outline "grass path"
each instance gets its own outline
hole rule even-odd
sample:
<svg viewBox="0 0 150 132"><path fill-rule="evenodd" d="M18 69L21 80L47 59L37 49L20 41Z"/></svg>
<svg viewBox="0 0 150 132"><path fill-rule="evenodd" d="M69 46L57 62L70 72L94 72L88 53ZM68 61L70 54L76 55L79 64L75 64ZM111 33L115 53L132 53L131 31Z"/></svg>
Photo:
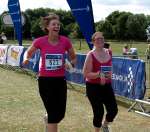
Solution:
<svg viewBox="0 0 150 132"><path fill-rule="evenodd" d="M44 123L43 121L44 109L38 93L37 83L35 79L29 76L22 74L17 73L13 71L7 70L0 68L0 132L44 132ZM92 132L93 128L92 123L92 111L88 101L86 97L81 93L72 90L68 90L68 97L66 117L64 119L60 124L59 129L60 127L60 132ZM119 112L117 117L114 122L111 126L112 132L150 132L150 118L148 118L132 112L127 112L127 108L119 106Z"/></svg>

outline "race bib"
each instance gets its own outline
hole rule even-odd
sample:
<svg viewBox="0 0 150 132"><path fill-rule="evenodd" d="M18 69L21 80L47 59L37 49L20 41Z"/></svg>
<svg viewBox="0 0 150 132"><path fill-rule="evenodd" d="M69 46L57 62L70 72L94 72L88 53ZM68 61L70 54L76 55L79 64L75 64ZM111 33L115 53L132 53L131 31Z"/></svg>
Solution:
<svg viewBox="0 0 150 132"><path fill-rule="evenodd" d="M45 58L46 60L45 59L45 64L46 70L56 70L62 68L63 62L63 55L61 54L46 54Z"/></svg>
<svg viewBox="0 0 150 132"><path fill-rule="evenodd" d="M109 75L110 77L109 73L110 74L112 70L112 67L110 66L101 66L100 68L101 74L103 77L108 78Z"/></svg>
<svg viewBox="0 0 150 132"><path fill-rule="evenodd" d="M101 72L104 73L108 73L112 71L112 67L110 66L101 66L100 69Z"/></svg>

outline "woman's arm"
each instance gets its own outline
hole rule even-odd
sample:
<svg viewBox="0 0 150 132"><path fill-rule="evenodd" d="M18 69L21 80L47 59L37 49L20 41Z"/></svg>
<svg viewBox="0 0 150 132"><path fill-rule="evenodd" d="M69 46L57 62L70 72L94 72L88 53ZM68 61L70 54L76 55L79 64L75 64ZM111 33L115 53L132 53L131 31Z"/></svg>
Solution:
<svg viewBox="0 0 150 132"><path fill-rule="evenodd" d="M37 49L32 45L33 46L31 46L27 49L25 59L24 57L23 65L25 65L29 63L29 61L31 58L33 54L33 52L34 54Z"/></svg>
<svg viewBox="0 0 150 132"><path fill-rule="evenodd" d="M91 79L95 79L99 77L100 77L100 72L99 71L97 72L92 72L92 57L90 53L89 54L88 53L84 63L83 70L83 74L85 78Z"/></svg>
<svg viewBox="0 0 150 132"><path fill-rule="evenodd" d="M70 62L74 68L74 64L75 65L77 60L76 59L76 55L73 47L69 49L68 53L70 61Z"/></svg>

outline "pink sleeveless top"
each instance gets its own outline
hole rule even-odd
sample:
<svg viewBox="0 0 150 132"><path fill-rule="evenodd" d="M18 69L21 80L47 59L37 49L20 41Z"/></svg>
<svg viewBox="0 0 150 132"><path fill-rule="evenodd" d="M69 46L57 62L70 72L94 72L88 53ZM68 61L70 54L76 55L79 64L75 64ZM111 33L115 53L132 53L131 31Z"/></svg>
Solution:
<svg viewBox="0 0 150 132"><path fill-rule="evenodd" d="M96 72L100 71L100 67L103 66L112 66L112 54L110 50L108 51L111 57L107 62L102 63L97 60L93 54L94 53L91 53L92 59L92 63L93 67L92 72ZM96 84L100 84L101 79L99 78L94 79L90 79L86 78L86 81L92 83ZM111 83L111 79L106 78L106 83Z"/></svg>

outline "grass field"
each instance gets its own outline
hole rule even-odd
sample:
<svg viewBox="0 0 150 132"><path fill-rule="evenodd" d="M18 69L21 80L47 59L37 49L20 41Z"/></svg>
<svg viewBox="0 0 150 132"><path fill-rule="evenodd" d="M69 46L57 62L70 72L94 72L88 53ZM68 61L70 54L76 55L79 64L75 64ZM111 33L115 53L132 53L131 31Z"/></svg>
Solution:
<svg viewBox="0 0 150 132"><path fill-rule="evenodd" d="M143 56L145 53L145 51L147 47L147 43L145 42L129 41L108 41L108 44L109 42L113 52L113 55L122 55L122 49L125 44L128 44L130 48L131 47L134 47L138 49L139 56ZM87 43L86 44L85 40L74 40L73 38L72 42L75 48L78 53L87 53L87 52L89 49ZM33 42L29 40L23 40L23 46L25 46L25 47L31 44ZM18 44L18 42L16 41L8 40L7 43L10 44Z"/></svg>
<svg viewBox="0 0 150 132"><path fill-rule="evenodd" d="M45 112L44 108L41 101L38 93L37 82L33 77L13 71L0 68L0 105L0 132L44 132L45 124L44 126L43 116ZM66 115L64 119L61 123L59 127L61 132L92 132L93 128L92 123L92 111L88 101L83 92L79 92L69 89L68 90L68 95L67 110ZM127 112L127 108L119 106L119 114L114 122L111 126L112 132L150 132L150 122L149 118L140 115L132 112Z"/></svg>

